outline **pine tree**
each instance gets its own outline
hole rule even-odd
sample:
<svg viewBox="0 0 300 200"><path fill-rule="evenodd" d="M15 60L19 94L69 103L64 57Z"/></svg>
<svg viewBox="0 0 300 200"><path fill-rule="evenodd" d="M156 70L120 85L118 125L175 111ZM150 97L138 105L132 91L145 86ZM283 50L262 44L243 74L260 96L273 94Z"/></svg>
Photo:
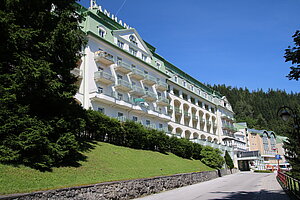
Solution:
<svg viewBox="0 0 300 200"><path fill-rule="evenodd" d="M80 132L84 121L80 116L83 112L81 107L75 103L73 97L78 89L75 83L78 79L69 72L76 67L76 63L81 56L79 52L86 42L79 26L82 16L77 12L78 6L74 0L1 0L0 5L0 119L0 161L22 163L37 168L47 168L65 161L75 155L78 149L78 144L76 137Z"/></svg>
<svg viewBox="0 0 300 200"><path fill-rule="evenodd" d="M294 47L290 47L290 45L285 51L285 56L284 56L286 60L284 61L288 62L292 61L293 66L290 67L291 71L290 72L287 76L290 80L294 79L298 81L298 80L300 77L300 32L298 29L293 36L293 38L295 45Z"/></svg>
<svg viewBox="0 0 300 200"><path fill-rule="evenodd" d="M227 166L229 169L233 169L234 168L234 164L233 161L230 156L227 150L225 152L225 157L224 155L225 162Z"/></svg>

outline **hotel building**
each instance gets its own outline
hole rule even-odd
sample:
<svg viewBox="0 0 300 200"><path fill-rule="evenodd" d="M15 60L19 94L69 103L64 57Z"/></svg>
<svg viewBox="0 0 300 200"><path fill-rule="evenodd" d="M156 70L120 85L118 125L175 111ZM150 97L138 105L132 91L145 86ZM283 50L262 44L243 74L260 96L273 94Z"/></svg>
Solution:
<svg viewBox="0 0 300 200"><path fill-rule="evenodd" d="M137 31L92 1L89 9L81 8L86 15L86 20L81 24L88 41L87 45L83 50L83 56L77 68L72 71L79 77L79 90L75 97L78 102L86 109L93 109L120 120L132 120L140 123L150 128L161 130L170 136L182 137L201 144L218 148L223 151L227 150L233 157L233 148L230 144L234 139L236 130L233 125L234 121L231 105L225 97L181 70L156 53L155 48L143 40Z"/></svg>

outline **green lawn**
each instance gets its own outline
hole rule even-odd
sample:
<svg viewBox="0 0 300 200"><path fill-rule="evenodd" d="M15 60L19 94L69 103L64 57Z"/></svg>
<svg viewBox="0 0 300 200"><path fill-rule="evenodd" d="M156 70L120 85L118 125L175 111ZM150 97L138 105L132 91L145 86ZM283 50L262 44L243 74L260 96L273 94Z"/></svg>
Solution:
<svg viewBox="0 0 300 200"><path fill-rule="evenodd" d="M169 175L179 173L202 171L208 171L212 169L197 160L193 160L183 159L172 154L167 155L156 152L132 149L99 142L99 143L94 144L95 148L89 152L84 153L87 157L87 161L79 163L82 165L79 167L66 167L54 168L52 172L43 172L22 166L16 167L0 164L0 194L20 193L41 190L58 188L96 183L117 180L121 180L151 177L163 175Z"/></svg>

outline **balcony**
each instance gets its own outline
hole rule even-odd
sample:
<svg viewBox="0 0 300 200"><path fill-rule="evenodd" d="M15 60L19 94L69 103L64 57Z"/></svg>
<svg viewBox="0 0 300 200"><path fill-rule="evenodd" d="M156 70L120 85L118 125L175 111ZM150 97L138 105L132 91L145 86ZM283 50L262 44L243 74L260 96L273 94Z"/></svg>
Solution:
<svg viewBox="0 0 300 200"><path fill-rule="evenodd" d="M205 118L204 120L201 116L200 119L200 124L204 125L205 123Z"/></svg>
<svg viewBox="0 0 300 200"><path fill-rule="evenodd" d="M161 128L157 128L158 131L163 131L161 132L167 133L168 132L168 128L167 127L163 127Z"/></svg>
<svg viewBox="0 0 300 200"><path fill-rule="evenodd" d="M167 108L167 112L170 114L172 114L173 110L173 106L169 105Z"/></svg>
<svg viewBox="0 0 300 200"><path fill-rule="evenodd" d="M175 115L182 115L182 111L179 107L175 107Z"/></svg>
<svg viewBox="0 0 300 200"><path fill-rule="evenodd" d="M214 129L218 128L217 127L217 123L213 122L212 124Z"/></svg>
<svg viewBox="0 0 300 200"><path fill-rule="evenodd" d="M116 66L115 67L115 71L120 72L126 74L132 71L132 69L130 65L122 61L118 61Z"/></svg>
<svg viewBox="0 0 300 200"><path fill-rule="evenodd" d="M129 92L132 88L131 84L128 82L124 80L120 79L119 80L118 78L117 83L115 87L116 90L124 91L125 92Z"/></svg>
<svg viewBox="0 0 300 200"><path fill-rule="evenodd" d="M192 115L192 120L194 121L198 121L198 116L197 116L193 114Z"/></svg>
<svg viewBox="0 0 300 200"><path fill-rule="evenodd" d="M75 68L70 71L71 73L72 74L76 77L81 80L83 77L82 73L83 75L83 71L78 68Z"/></svg>
<svg viewBox="0 0 300 200"><path fill-rule="evenodd" d="M160 81L158 81L155 87L157 88L155 89L162 91L166 91L168 88L168 84L164 82Z"/></svg>
<svg viewBox="0 0 300 200"><path fill-rule="evenodd" d="M131 95L136 95L134 96L140 97L144 95L145 93L144 89L140 87L136 86L132 86L132 90L130 92Z"/></svg>
<svg viewBox="0 0 300 200"><path fill-rule="evenodd" d="M211 121L207 121L207 126L211 126L212 124L212 122Z"/></svg>
<svg viewBox="0 0 300 200"><path fill-rule="evenodd" d="M106 72L102 71L96 71L94 74L94 79L97 83L98 82L108 85L113 84L115 82L115 78L110 74Z"/></svg>
<svg viewBox="0 0 300 200"><path fill-rule="evenodd" d="M146 101L152 102L157 100L157 97L155 93L149 91L145 91L145 95L143 96Z"/></svg>
<svg viewBox="0 0 300 200"><path fill-rule="evenodd" d="M169 100L165 98L160 96L161 97L158 97L157 105L162 106L168 106L169 104Z"/></svg>
<svg viewBox="0 0 300 200"><path fill-rule="evenodd" d="M134 79L139 80L140 80L144 79L144 72L141 70L134 68L132 68L132 72L129 76Z"/></svg>
<svg viewBox="0 0 300 200"><path fill-rule="evenodd" d="M148 74L145 74L145 79L143 81L145 84L152 85L156 84L156 78Z"/></svg>
<svg viewBox="0 0 300 200"><path fill-rule="evenodd" d="M191 116L189 112L185 111L184 112L184 117L186 118L190 118Z"/></svg>
<svg viewBox="0 0 300 200"><path fill-rule="evenodd" d="M110 54L104 51L98 51L96 52L95 52L94 56L94 60L97 62L107 65L110 65L114 63L113 56Z"/></svg>

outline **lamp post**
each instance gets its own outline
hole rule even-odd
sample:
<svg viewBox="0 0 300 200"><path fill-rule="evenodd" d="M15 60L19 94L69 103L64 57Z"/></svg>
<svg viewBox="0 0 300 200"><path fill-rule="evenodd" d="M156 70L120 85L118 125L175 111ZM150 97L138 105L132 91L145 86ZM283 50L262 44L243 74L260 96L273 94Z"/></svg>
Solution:
<svg viewBox="0 0 300 200"><path fill-rule="evenodd" d="M280 107L277 113L277 114L282 120L287 122L288 121L292 118L293 120L293 134L297 134L298 139L300 139L299 134L300 127L299 124L300 123L298 114L297 113L295 110L287 106L283 106L281 107ZM300 145L300 140L299 143Z"/></svg>
<svg viewBox="0 0 300 200"><path fill-rule="evenodd" d="M282 120L287 122L292 120L292 125L293 127L291 135L295 137L289 139L292 141L293 138L298 139L298 141L296 140L298 144L298 149L300 146L300 122L299 117L297 111L287 106L283 106L279 108L277 114ZM297 155L297 150L295 150L294 151L294 157L296 153ZM297 149L297 147L295 148Z"/></svg>

